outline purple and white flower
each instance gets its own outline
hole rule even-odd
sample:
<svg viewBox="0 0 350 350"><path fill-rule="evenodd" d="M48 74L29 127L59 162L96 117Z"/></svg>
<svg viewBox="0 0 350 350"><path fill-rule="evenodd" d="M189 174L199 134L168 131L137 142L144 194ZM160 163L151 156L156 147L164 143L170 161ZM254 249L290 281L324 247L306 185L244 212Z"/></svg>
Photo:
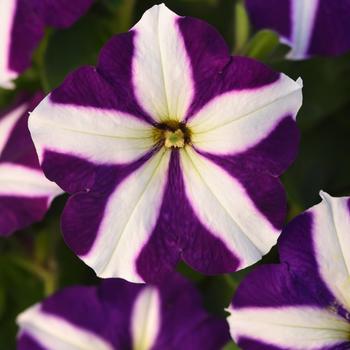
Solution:
<svg viewBox="0 0 350 350"><path fill-rule="evenodd" d="M43 94L39 93L33 97L22 99L14 106L0 114L0 229L0 236L7 236L14 232L42 219L54 197L62 192L56 184L46 179L40 168L36 152L27 125L29 111L33 109L43 97Z"/></svg>
<svg viewBox="0 0 350 350"><path fill-rule="evenodd" d="M283 42L292 47L288 57L291 59L302 59L317 55L340 55L350 50L350 38L349 34L350 28L350 0L263 0L246 0L247 8L253 23L258 29L267 28L273 29L279 33Z"/></svg>
<svg viewBox="0 0 350 350"><path fill-rule="evenodd" d="M322 192L323 201L296 218L290 223L282 234L278 243L281 265L264 265L257 268L239 287L230 310L231 314L229 320L232 336L243 350L341 350L350 349L350 197L334 198Z"/></svg>
<svg viewBox="0 0 350 350"><path fill-rule="evenodd" d="M62 219L63 236L76 254L102 277L120 277L136 282L159 280L182 259L198 271L211 274L234 271L257 262L275 243L282 227L286 212L285 194L278 177L295 158L299 136L295 118L302 101L301 84L273 71L257 61L242 57L231 57L224 41L212 27L197 19L178 16L162 5L151 8L129 32L113 37L101 51L97 67L84 67L71 74L60 87L47 96L31 115L29 126L45 175L72 195L65 208Z"/></svg>
<svg viewBox="0 0 350 350"><path fill-rule="evenodd" d="M18 350L76 350L80 349L91 350L162 350L166 349L197 350L214 350L221 349L230 339L228 326L225 319L210 315L204 310L201 298L197 290L187 281L177 275L173 275L163 286L141 285L134 284L118 279L104 280L99 287L69 287L20 314L17 320L20 329L18 337Z"/></svg>
<svg viewBox="0 0 350 350"><path fill-rule="evenodd" d="M39 43L43 36L45 27L50 26L57 28L65 28L70 26L81 16L87 11L93 0L38 0L0 0L0 87L9 88L13 87L12 79L13 80L30 66L31 58L32 53Z"/></svg>

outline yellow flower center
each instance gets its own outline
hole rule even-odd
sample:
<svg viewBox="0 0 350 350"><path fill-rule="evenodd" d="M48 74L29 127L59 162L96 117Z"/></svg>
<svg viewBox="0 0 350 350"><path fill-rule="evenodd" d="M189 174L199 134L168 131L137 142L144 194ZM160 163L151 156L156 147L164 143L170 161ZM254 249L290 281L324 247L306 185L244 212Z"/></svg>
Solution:
<svg viewBox="0 0 350 350"><path fill-rule="evenodd" d="M167 148L182 148L191 143L191 133L190 129L186 127L185 123L169 120L170 121L160 123L156 125L153 131L154 140L156 144L160 144Z"/></svg>
<svg viewBox="0 0 350 350"><path fill-rule="evenodd" d="M184 147L185 143L184 137L184 133L179 129L178 129L175 131L166 130L164 133L164 146L168 148L174 147L175 148L180 148Z"/></svg>

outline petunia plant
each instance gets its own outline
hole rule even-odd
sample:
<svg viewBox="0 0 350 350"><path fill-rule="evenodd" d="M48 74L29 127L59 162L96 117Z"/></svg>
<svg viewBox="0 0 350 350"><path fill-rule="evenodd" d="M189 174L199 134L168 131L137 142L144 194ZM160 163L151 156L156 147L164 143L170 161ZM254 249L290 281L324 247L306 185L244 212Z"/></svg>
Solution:
<svg viewBox="0 0 350 350"><path fill-rule="evenodd" d="M295 120L302 101L302 84L274 71L253 59L229 56L228 47L213 27L197 19L178 16L163 5L149 9L128 33L115 36L102 49L97 67L82 67L68 76L64 83L45 98L30 116L29 125L42 167L47 177L71 195L62 216L62 229L65 240L74 252L102 277L121 277L133 282L156 281L164 277L182 259L196 270L209 274L232 272L255 263L275 245L286 216L286 201L284 191L278 178L296 157L299 135Z"/></svg>
<svg viewBox="0 0 350 350"><path fill-rule="evenodd" d="M334 198L325 193L321 193L322 202L295 218L287 227L281 235L278 246L280 255L281 264L261 266L248 276L239 287L229 311L232 313L229 319L232 336L243 350L278 350L282 349L305 350L333 350L350 349L350 325L349 272L350 254L348 249L350 237L350 197Z"/></svg>
<svg viewBox="0 0 350 350"><path fill-rule="evenodd" d="M17 342L18 350L39 350L43 349L58 350L76 350L80 349L93 350L149 350L180 349L187 350L200 349L207 350L220 349L229 341L229 329L225 320L207 313L204 309L198 291L187 281L176 275L171 275L166 284L156 286L152 285L137 285L118 279L111 279L103 281L99 287L89 287L79 286L66 288L40 303L33 306L18 316L18 323L20 329Z"/></svg>
<svg viewBox="0 0 350 350"><path fill-rule="evenodd" d="M154 0L0 0L0 350L43 350L350 350L350 322L348 238L350 215L349 109L350 105L350 0L236 0L166 1L166 6ZM320 187L338 198L321 192L322 202L315 205Z"/></svg>

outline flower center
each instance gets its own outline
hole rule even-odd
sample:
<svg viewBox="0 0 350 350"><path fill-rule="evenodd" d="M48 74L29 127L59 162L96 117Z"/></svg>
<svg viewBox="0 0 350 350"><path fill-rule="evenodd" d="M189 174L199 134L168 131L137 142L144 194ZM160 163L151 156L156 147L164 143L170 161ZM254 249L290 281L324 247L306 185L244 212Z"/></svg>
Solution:
<svg viewBox="0 0 350 350"><path fill-rule="evenodd" d="M166 121L168 122L163 122L156 125L154 129L154 138L157 143L161 143L167 148L181 148L185 147L185 145L190 143L190 138L191 134L190 129L186 127L185 123L174 121Z"/></svg>

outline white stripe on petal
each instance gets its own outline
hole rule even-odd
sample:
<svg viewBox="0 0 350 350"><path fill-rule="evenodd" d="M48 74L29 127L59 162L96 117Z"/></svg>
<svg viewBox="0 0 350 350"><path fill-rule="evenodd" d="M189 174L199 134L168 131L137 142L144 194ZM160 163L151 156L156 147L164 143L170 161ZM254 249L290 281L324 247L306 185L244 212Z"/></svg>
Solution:
<svg viewBox="0 0 350 350"><path fill-rule="evenodd" d="M350 329L350 325L347 321L336 314L327 310L304 306L293 306L293 307L259 308L246 308L232 309L228 310L231 314L228 319L231 334L234 340L245 337L253 339L273 346L277 346L284 349L303 350L317 350L335 345L349 340Z"/></svg>
<svg viewBox="0 0 350 350"><path fill-rule="evenodd" d="M133 28L135 32L133 67L133 81L137 98L141 105L155 120L160 121L166 119L182 120L192 100L193 92L192 70L190 61L186 51L183 38L179 30L177 23L178 16L163 4L154 6L146 12L138 23Z"/></svg>
<svg viewBox="0 0 350 350"><path fill-rule="evenodd" d="M121 277L133 282L143 282L136 270L136 260L139 253L143 246L148 240L156 223L163 197L165 186L167 182L167 174L171 152L163 148L148 161L124 180L116 189L114 193L110 196L99 231L97 238L89 254L81 258L94 269L99 276L104 278L113 277Z"/></svg>
<svg viewBox="0 0 350 350"><path fill-rule="evenodd" d="M350 309L350 216L350 211L347 203L350 197L334 198L321 191L322 202L311 209L313 216L313 241L316 258L321 276L335 296L349 311Z"/></svg>
<svg viewBox="0 0 350 350"><path fill-rule="evenodd" d="M0 154L2 153L8 141L10 136L13 129L16 124L26 111L28 107L26 104L22 104L2 117L0 120Z"/></svg>
<svg viewBox="0 0 350 350"><path fill-rule="evenodd" d="M276 242L278 236L277 232L263 215L257 210L242 186L232 177L220 167L188 147L181 154L181 166L183 170L186 194L198 218L205 227L215 236L221 239L234 254L240 258L241 262L240 268L253 264L260 259L262 255L266 254Z"/></svg>
<svg viewBox="0 0 350 350"><path fill-rule="evenodd" d="M11 39L11 35L14 17L15 16L17 1L15 0L1 0L0 3L0 87L7 88L13 88L14 84L10 81L15 78L19 75L15 72L10 70L9 65L9 60Z"/></svg>
<svg viewBox="0 0 350 350"><path fill-rule="evenodd" d="M131 333L133 346L133 350L150 350L155 342L160 328L161 320L161 303L160 296L157 289L153 287L145 287L137 297L132 311L131 320Z"/></svg>
<svg viewBox="0 0 350 350"><path fill-rule="evenodd" d="M223 94L211 101L206 105L189 121L188 125L192 132L192 141L197 149L215 154L230 154L243 151L257 143L269 134L282 118L290 115L295 118L302 102L302 84L300 79L296 82L284 75L282 75L276 82L264 87L250 90L235 91Z"/></svg>
<svg viewBox="0 0 350 350"><path fill-rule="evenodd" d="M319 0L291 0L291 12L292 16L291 20L292 30L292 42L290 43L292 50L288 54L288 58L299 59L305 58L312 36Z"/></svg>
<svg viewBox="0 0 350 350"><path fill-rule="evenodd" d="M29 120L29 127L41 161L43 154L46 149L62 153L66 153L84 158L97 164L124 163L130 162L139 158L152 148L153 144L152 130L150 125L128 114L116 111L90 107L86 107L53 103L48 95L31 114Z"/></svg>
<svg viewBox="0 0 350 350"><path fill-rule="evenodd" d="M5 196L42 197L47 197L52 198L63 192L56 184L48 180L44 175L41 170L32 169L28 167L23 166L10 163L0 163L0 195Z"/></svg>
<svg viewBox="0 0 350 350"><path fill-rule="evenodd" d="M68 322L62 318L42 312L39 305L35 305L18 316L17 321L20 328L20 332L19 337L23 331L24 332L32 337L41 345L46 349L55 350L112 350L115 348L105 340L95 334Z"/></svg>

